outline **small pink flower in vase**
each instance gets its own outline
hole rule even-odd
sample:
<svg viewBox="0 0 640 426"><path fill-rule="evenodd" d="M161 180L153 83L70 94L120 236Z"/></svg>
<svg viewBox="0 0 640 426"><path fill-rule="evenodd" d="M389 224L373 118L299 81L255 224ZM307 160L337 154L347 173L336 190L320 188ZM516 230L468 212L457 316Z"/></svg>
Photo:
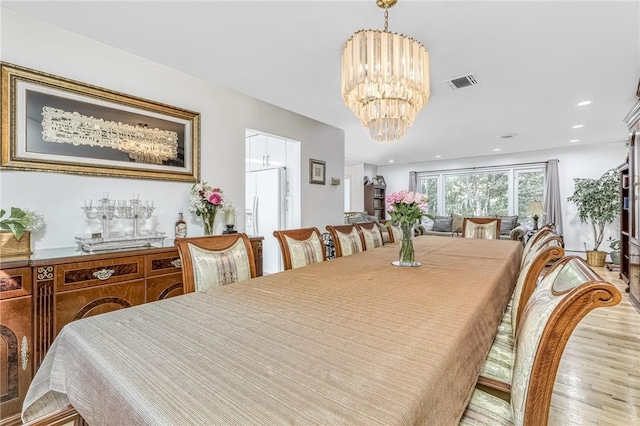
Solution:
<svg viewBox="0 0 640 426"><path fill-rule="evenodd" d="M403 202L407 204L412 204L415 200L416 202L415 197L413 193L409 192L410 193L405 194L402 201Z"/></svg>
<svg viewBox="0 0 640 426"><path fill-rule="evenodd" d="M206 197L208 201L212 204L216 205L220 205L222 202L222 198L219 192L217 192L214 190L211 194Z"/></svg>

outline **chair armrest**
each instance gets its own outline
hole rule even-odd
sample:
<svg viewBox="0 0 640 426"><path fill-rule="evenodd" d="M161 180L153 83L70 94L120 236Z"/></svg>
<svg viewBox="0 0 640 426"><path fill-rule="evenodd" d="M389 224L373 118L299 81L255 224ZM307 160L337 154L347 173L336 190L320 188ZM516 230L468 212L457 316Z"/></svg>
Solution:
<svg viewBox="0 0 640 426"><path fill-rule="evenodd" d="M520 225L511 230L511 231L509 235L511 240L521 241L522 242L525 235L528 231L528 230L529 229L522 225Z"/></svg>

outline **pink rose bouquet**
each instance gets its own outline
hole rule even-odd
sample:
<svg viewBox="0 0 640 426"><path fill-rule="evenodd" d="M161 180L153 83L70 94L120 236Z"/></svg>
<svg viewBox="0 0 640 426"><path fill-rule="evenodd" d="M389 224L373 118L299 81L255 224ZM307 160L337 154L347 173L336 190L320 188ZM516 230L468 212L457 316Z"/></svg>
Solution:
<svg viewBox="0 0 640 426"><path fill-rule="evenodd" d="M404 190L390 194L386 198L387 208L387 212L391 218L391 222L398 222L401 224L408 224L413 225L419 219L427 213L427 207L428 197L423 194L415 192L411 192Z"/></svg>

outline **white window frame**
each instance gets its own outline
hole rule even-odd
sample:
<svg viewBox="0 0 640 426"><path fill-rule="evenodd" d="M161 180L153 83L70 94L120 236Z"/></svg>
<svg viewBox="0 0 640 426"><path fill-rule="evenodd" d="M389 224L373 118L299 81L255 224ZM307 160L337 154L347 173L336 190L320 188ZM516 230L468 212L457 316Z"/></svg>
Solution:
<svg viewBox="0 0 640 426"><path fill-rule="evenodd" d="M474 174L495 173L506 172L508 176L508 186L507 190L508 200L508 215L518 215L518 177L520 174L534 172L542 172L544 177L546 163L532 163L528 164L524 164L488 167L476 168L454 169L429 172L418 172L416 175L418 187L422 189L421 180L427 178L437 178L437 190L438 194L437 201L438 206L437 211L437 215L446 215L445 194L445 176L456 175ZM546 184L545 180L543 180L543 192Z"/></svg>

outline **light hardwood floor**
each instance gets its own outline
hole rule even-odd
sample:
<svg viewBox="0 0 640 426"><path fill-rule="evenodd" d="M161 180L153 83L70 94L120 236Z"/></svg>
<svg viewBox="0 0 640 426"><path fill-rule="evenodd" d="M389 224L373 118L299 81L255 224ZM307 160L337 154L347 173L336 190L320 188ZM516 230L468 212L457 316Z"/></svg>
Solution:
<svg viewBox="0 0 640 426"><path fill-rule="evenodd" d="M598 308L587 315L575 329L567 345L561 361L556 379L548 424L552 426L601 425L640 425L640 315L631 304L623 283L618 277L618 272L610 272L603 268L594 268L604 279L616 285L623 295L623 299L617 306L609 308Z"/></svg>

